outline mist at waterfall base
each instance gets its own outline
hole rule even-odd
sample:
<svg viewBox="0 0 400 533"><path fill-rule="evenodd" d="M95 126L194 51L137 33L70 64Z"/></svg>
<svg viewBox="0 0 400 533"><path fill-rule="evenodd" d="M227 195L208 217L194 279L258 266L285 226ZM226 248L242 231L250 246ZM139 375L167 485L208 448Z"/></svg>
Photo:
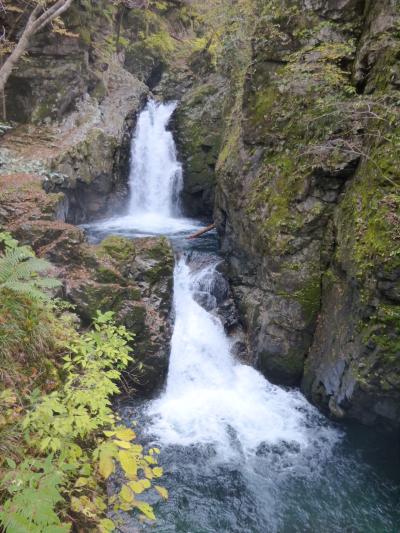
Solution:
<svg viewBox="0 0 400 533"><path fill-rule="evenodd" d="M393 442L368 429L340 427L329 421L307 402L300 392L274 386L254 369L237 361L231 354L231 340L226 334L216 311L221 277L215 235L209 234L193 242L184 239L199 223L179 217L179 190L182 185L182 169L177 159L173 137L166 127L175 105L150 102L140 116L132 143L131 196L128 215L106 221L91 228L95 236L116 233L128 235L169 234L177 253L174 281L174 328L166 387L156 399L139 401L133 398L120 406L120 415L127 425L139 422L135 428L143 445L157 445L161 450L160 462L166 473L159 482L170 490L169 501L154 504L158 522L152 525L139 524L136 518L129 516L121 531L133 533L137 528L165 533L273 533L400 532L400 504L398 447Z"/></svg>

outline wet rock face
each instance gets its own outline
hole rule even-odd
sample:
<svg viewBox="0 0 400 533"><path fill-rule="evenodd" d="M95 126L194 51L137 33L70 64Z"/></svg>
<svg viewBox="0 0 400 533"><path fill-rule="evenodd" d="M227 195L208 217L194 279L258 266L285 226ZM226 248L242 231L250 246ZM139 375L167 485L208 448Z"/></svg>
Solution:
<svg viewBox="0 0 400 533"><path fill-rule="evenodd" d="M400 396L397 318L399 277L398 250L399 206L393 162L400 157L391 140L399 135L389 123L398 111L396 100L398 37L393 28L399 15L391 2L374 3L345 0L338 2L311 0L286 3L280 11L277 3L258 24L254 34L249 66L243 80L244 92L235 106L235 127L225 131L223 146L217 164L216 222L228 263L234 297L246 328L251 352L255 354L259 368L273 381L287 384L302 383L303 390L314 403L339 418L354 418L364 423L398 427L400 423Z"/></svg>
<svg viewBox="0 0 400 533"><path fill-rule="evenodd" d="M221 145L223 101L226 87L226 81L214 74L204 83L196 82L184 95L174 115L173 127L181 160L184 166L184 182L182 199L184 208L189 215L200 217L211 217L213 212L216 177L215 169L218 156Z"/></svg>
<svg viewBox="0 0 400 533"><path fill-rule="evenodd" d="M303 0L303 4L306 9L313 10L317 12L319 16L328 19L341 22L353 21L355 16L361 16L363 12L365 1L363 0Z"/></svg>
<svg viewBox="0 0 400 533"><path fill-rule="evenodd" d="M50 167L53 172L45 184L46 191L63 191L69 199L68 221L72 223L80 223L109 216L123 205L128 192L127 188L131 134L135 124L137 115L143 106L148 94L147 87L117 65L109 66L113 88L100 104L94 105L85 123L80 127L82 133L77 135L72 143L51 160Z"/></svg>
<svg viewBox="0 0 400 533"><path fill-rule="evenodd" d="M58 123L52 123L45 126L41 125L19 126L4 136L0 151L10 172L28 169L34 166L42 172L44 189L49 193L62 193L65 198L65 217L67 222L76 224L108 216L117 209L121 209L128 192L127 187L131 133L136 121L137 114L141 109L148 95L148 88L123 69L118 63L109 64L109 92L101 101L87 96L77 103L77 109Z"/></svg>

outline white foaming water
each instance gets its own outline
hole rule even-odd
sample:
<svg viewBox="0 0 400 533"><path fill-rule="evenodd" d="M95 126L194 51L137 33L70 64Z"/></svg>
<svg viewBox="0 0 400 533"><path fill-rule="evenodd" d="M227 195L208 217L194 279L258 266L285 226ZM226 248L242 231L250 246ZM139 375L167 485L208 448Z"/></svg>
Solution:
<svg viewBox="0 0 400 533"><path fill-rule="evenodd" d="M254 454L261 445L278 445L283 443L294 447L298 453L313 447L327 454L341 435L333 427L321 424L323 419L299 392L285 390L271 384L257 371L251 367L237 362L230 353L230 343L219 320L200 306L192 297L196 285L204 275L210 276L209 269L192 272L182 257L175 269L175 286L174 302L176 315L167 385L166 390L160 398L150 403L147 411L152 421L148 431L164 444L177 445L212 444L220 457L224 461L238 454L248 456Z"/></svg>

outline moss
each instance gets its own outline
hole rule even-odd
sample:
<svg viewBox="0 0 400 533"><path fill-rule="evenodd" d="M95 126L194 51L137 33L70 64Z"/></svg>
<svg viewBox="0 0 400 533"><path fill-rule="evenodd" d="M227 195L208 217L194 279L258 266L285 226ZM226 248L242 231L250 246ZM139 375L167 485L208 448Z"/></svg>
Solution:
<svg viewBox="0 0 400 533"><path fill-rule="evenodd" d="M138 304L131 307L129 312L124 318L124 324L129 330L134 332L137 336L141 337L144 335L146 327L146 308L142 305Z"/></svg>
<svg viewBox="0 0 400 533"><path fill-rule="evenodd" d="M97 99L100 100L106 96L107 94L107 88L105 84L102 80L99 80L92 91L91 92L91 96L92 96Z"/></svg>
<svg viewBox="0 0 400 533"><path fill-rule="evenodd" d="M131 301L138 301L140 300L142 296L140 288L132 287L131 286L127 288L127 299Z"/></svg>
<svg viewBox="0 0 400 533"><path fill-rule="evenodd" d="M135 258L136 252L134 243L130 240L123 237L110 235L100 243L97 249L97 252L100 256L105 254L109 256L118 262L126 262L131 261Z"/></svg>
<svg viewBox="0 0 400 533"><path fill-rule="evenodd" d="M241 129L239 123L235 123L235 125L229 130L228 135L224 142L223 147L219 155L217 163L217 170L221 170L226 163L232 156L236 158L237 156L237 152L240 136L241 138Z"/></svg>
<svg viewBox="0 0 400 533"><path fill-rule="evenodd" d="M169 242L166 238L162 237L157 240L156 244L150 247L147 252L150 258L161 261L165 263L170 263L173 259L171 248Z"/></svg>
<svg viewBox="0 0 400 533"><path fill-rule="evenodd" d="M249 111L251 123L256 126L264 123L266 116L274 105L279 97L279 94L274 86L268 85L257 91L254 96L252 101L250 101L249 106Z"/></svg>
<svg viewBox="0 0 400 533"><path fill-rule="evenodd" d="M400 266L400 198L397 188L398 175L395 162L400 155L393 152L396 144L383 143L371 150L368 160L360 167L357 177L348 189L345 198L340 207L338 218L340 245L337 252L338 257L344 264L348 264L351 257L353 274L361 279L378 268L387 271L391 271Z"/></svg>
<svg viewBox="0 0 400 533"><path fill-rule="evenodd" d="M293 203L303 184L304 176L301 172L298 160L293 153L282 152L277 154L269 155L265 158L263 166L263 174L257 179L253 181L246 205L247 214L253 214L258 225L258 231L260 239L260 245L266 250L282 253L287 250L291 237L302 225L304 217L293 209Z"/></svg>
<svg viewBox="0 0 400 533"><path fill-rule="evenodd" d="M153 285L165 279L166 279L172 275L172 267L168 264L163 264L161 263L151 268L146 270L144 274L144 278Z"/></svg>
<svg viewBox="0 0 400 533"><path fill-rule="evenodd" d="M79 34L80 38L84 44L88 46L90 45L92 41L91 34L88 28L82 27L80 30Z"/></svg>
<svg viewBox="0 0 400 533"><path fill-rule="evenodd" d="M298 285L300 288L294 291L289 292L283 291L277 291L277 295L289 299L297 301L301 305L306 322L310 324L314 322L321 306L321 273L317 273L303 280L299 280Z"/></svg>
<svg viewBox="0 0 400 533"><path fill-rule="evenodd" d="M189 100L186 102L185 106L189 107L193 107L198 105L202 103L204 99L214 94L219 91L214 84L210 83L206 83L203 85L201 85L191 92Z"/></svg>
<svg viewBox="0 0 400 533"><path fill-rule="evenodd" d="M372 343L378 347L380 352L380 357L384 360L386 364L395 365L400 369L400 340L399 336L400 326L400 307L395 304L391 304L381 301L374 314L366 322L362 323L361 332L364 344Z"/></svg>
<svg viewBox="0 0 400 533"><path fill-rule="evenodd" d="M384 53L380 53L378 59L375 63L373 68L368 77L368 86L372 87L377 90L386 93L390 87L394 73L398 67L400 55L400 40L398 39L396 43L391 42L391 36L389 33L385 33L380 36L381 44L381 49Z"/></svg>
<svg viewBox="0 0 400 533"><path fill-rule="evenodd" d="M86 320L92 320L92 317L96 315L97 309L103 312L112 311L117 312L121 306L121 305L127 298L127 290L119 285L109 283L111 284L96 284L92 285L86 284L80 297L81 301L79 306Z"/></svg>
<svg viewBox="0 0 400 533"><path fill-rule="evenodd" d="M310 278L304 285L304 286L293 294L292 297L298 301L301 305L305 314L307 321L312 322L315 320L316 316L320 309L321 301L321 282L320 277L321 276L317 275Z"/></svg>
<svg viewBox="0 0 400 533"><path fill-rule="evenodd" d="M122 280L120 275L117 271L112 268L111 268L107 266L101 265L97 267L96 272L96 280L101 283L120 283Z"/></svg>

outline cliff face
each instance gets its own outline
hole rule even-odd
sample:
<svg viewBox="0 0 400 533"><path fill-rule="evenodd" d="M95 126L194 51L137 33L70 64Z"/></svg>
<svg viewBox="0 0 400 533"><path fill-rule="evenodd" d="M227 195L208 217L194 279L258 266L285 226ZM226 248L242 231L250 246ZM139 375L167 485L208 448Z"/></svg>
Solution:
<svg viewBox="0 0 400 533"><path fill-rule="evenodd" d="M399 262L398 174L395 169L400 155L397 124L399 70L398 9L393 2L360 2L295 1L265 3L254 34L249 62L243 78L243 89L226 129L224 146L219 156L216 216L224 250L229 261L236 298L248 329L250 348L256 355L259 366L268 377L279 383L302 383L303 390L316 404L329 409L335 415L353 417L368 423L383 421L396 425L400 422L398 335L397 331Z"/></svg>

